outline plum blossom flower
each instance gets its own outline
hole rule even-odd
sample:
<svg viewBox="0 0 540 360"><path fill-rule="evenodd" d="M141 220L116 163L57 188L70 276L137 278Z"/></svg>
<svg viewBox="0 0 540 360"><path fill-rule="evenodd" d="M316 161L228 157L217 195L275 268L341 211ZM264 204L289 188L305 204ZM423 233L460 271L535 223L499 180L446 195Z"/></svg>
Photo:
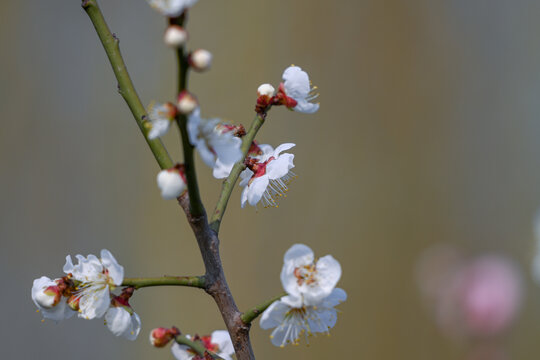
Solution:
<svg viewBox="0 0 540 360"><path fill-rule="evenodd" d="M200 337L196 336L193 340L197 341L197 340L201 341L205 348L209 351L217 355L224 360L232 360L232 356L234 353L234 348L228 332L224 330L217 330L212 332L211 336L204 336ZM177 343L174 343L171 348L172 353L177 360L202 360L202 358L195 353L192 349L185 345L181 345ZM191 338L188 334L186 337Z"/></svg>
<svg viewBox="0 0 540 360"><path fill-rule="evenodd" d="M44 318L50 319L58 322L59 321L69 318L76 313L67 304L67 299L63 296L61 287L59 285L63 279L58 279L52 280L45 276L43 276L34 280L31 293L32 300L38 308Z"/></svg>
<svg viewBox="0 0 540 360"><path fill-rule="evenodd" d="M319 104L309 102L318 96L318 94L313 94L317 87L312 87L308 74L299 67L294 65L287 68L284 72L282 76L283 81L280 85L276 97L280 104L287 106L290 109L303 113L315 113L319 108Z"/></svg>
<svg viewBox="0 0 540 360"><path fill-rule="evenodd" d="M105 321L108 328L115 336L121 336L132 341L136 339L141 329L141 322L140 318L130 307L122 306L111 306L107 311L105 317Z"/></svg>
<svg viewBox="0 0 540 360"><path fill-rule="evenodd" d="M155 328L151 330L149 337L150 343L155 347L163 347L167 345L171 340L180 334L180 332L177 327L167 328L159 327L161 328Z"/></svg>
<svg viewBox="0 0 540 360"><path fill-rule="evenodd" d="M177 17L181 15L184 11L194 5L198 0L147 0L151 7L152 7L163 15L169 17Z"/></svg>
<svg viewBox="0 0 540 360"><path fill-rule="evenodd" d="M187 190L186 178L185 175L183 165L178 165L170 169L166 169L159 172L156 179L158 187L161 191L161 196L166 200L170 200L178 198L183 193Z"/></svg>
<svg viewBox="0 0 540 360"><path fill-rule="evenodd" d="M160 137L164 135L169 131L170 125L174 119L176 115L176 107L171 103L165 103L163 104L152 104L148 112L148 117L149 121L145 124L150 128L150 130L147 137L151 140Z"/></svg>
<svg viewBox="0 0 540 360"><path fill-rule="evenodd" d="M244 187L241 197L241 203L242 209L248 202L251 206L255 206L262 199L263 207L277 207L276 198L284 195L288 190L287 185L297 176L290 170L294 167L293 160L295 155L287 153L282 154L280 153L295 146L296 145L288 142L277 147L271 154L263 152L261 158L250 158L246 159L247 168L240 175L240 186ZM270 149L265 148L266 152Z"/></svg>
<svg viewBox="0 0 540 360"><path fill-rule="evenodd" d="M243 128L221 123L219 119L215 118L211 119L204 119L200 117L200 110L198 107L189 115L188 120L187 127L191 144L196 147L203 161L211 168L216 168L216 163L219 161L218 169L225 167L231 167L242 158L242 153L240 148L242 142L239 136L243 133ZM222 176L221 171L217 170L214 174L215 177Z"/></svg>
<svg viewBox="0 0 540 360"><path fill-rule="evenodd" d="M328 255L315 261L314 254L310 248L302 244L294 244L285 254L281 277L282 285L288 294L268 307L262 315L259 325L264 329L275 328L271 335L272 344L282 347L290 343L298 344L302 335L306 336L318 333L329 333L329 329L333 327L337 320L337 311L334 307L347 299L346 291L335 287L341 275L341 266L332 256Z"/></svg>
<svg viewBox="0 0 540 360"><path fill-rule="evenodd" d="M315 261L314 254L312 250L307 246L302 244L295 244L284 254L284 264L281 273L281 281L285 290L290 296L302 300L303 304L308 305L315 305L331 294L341 276L341 267L338 261L334 259L331 255L327 255Z"/></svg>
<svg viewBox="0 0 540 360"><path fill-rule="evenodd" d="M123 267L119 265L111 253L107 250L103 249L100 254L100 259L93 255L89 255L86 258L81 255L75 255L78 261L77 265L74 266L70 255L66 256L66 263L63 268L64 272L80 283L73 292L72 301L78 304L79 317L87 319L100 318L104 316L108 309L111 301L110 291L116 287L122 284L124 273Z"/></svg>
<svg viewBox="0 0 540 360"><path fill-rule="evenodd" d="M324 333L329 334L329 329L335 326L337 319L337 311L334 307L346 300L347 296L345 291L339 288L334 288L328 297L321 300L315 305L302 305L297 298L290 296L286 296L271 304L264 312L260 320L260 326L264 329L268 329L275 328L270 336L272 343L276 346L283 347L288 344L299 344L300 338L305 335L307 342L307 336L319 333Z"/></svg>

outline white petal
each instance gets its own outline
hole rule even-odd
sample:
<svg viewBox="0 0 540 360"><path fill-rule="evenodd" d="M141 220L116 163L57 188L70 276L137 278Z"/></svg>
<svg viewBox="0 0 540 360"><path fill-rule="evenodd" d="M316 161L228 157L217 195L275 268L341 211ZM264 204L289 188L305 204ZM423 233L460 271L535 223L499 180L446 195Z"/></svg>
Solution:
<svg viewBox="0 0 540 360"><path fill-rule="evenodd" d="M188 117L187 126L188 134L190 143L194 146L195 146L198 141L199 135L199 126L201 121L200 114L200 108L196 108Z"/></svg>
<svg viewBox="0 0 540 360"><path fill-rule="evenodd" d="M269 162L266 168L266 173L270 179L274 180L275 179L279 179L283 177L288 173L290 169L294 168L293 160L295 155L286 153L280 156L276 159Z"/></svg>
<svg viewBox="0 0 540 360"><path fill-rule="evenodd" d="M297 297L290 295L289 295L281 298L281 301L285 304L291 308L300 308L304 306L302 297Z"/></svg>
<svg viewBox="0 0 540 360"><path fill-rule="evenodd" d="M261 329L268 329L276 327L280 325L283 321L287 312L290 310L290 307L281 301L279 300L270 305L262 314L259 322Z"/></svg>
<svg viewBox="0 0 540 360"><path fill-rule="evenodd" d="M303 294L306 305L316 305L323 299L330 295L340 278L342 273L340 263L330 255L326 255L318 260L316 266L316 283L312 286L307 286Z"/></svg>
<svg viewBox="0 0 540 360"><path fill-rule="evenodd" d="M148 134L148 138L151 140L165 135L168 131L170 127L171 122L167 119L160 119L162 120L157 120L152 122L152 126Z"/></svg>
<svg viewBox="0 0 540 360"><path fill-rule="evenodd" d="M271 145L267 144L262 144L258 145L262 152L262 155L252 157L259 159L261 163L267 160L274 154L274 149Z"/></svg>
<svg viewBox="0 0 540 360"><path fill-rule="evenodd" d="M176 17L182 14L183 11L192 6L198 1L196 0L147 0L150 5L156 10L160 12L163 15L169 17Z"/></svg>
<svg viewBox="0 0 540 360"><path fill-rule="evenodd" d="M310 307L309 313L307 319L311 333L328 333L329 328L331 328L335 326L337 319L337 311L333 308L319 308L315 309Z"/></svg>
<svg viewBox="0 0 540 360"><path fill-rule="evenodd" d="M316 103L312 103L304 100L299 100L301 101L297 101L297 105L292 109L298 112L303 113L309 114L314 113L319 110L320 104Z"/></svg>
<svg viewBox="0 0 540 360"><path fill-rule="evenodd" d="M251 206L255 206L259 202L267 188L269 181L268 176L264 175L254 179L251 183L247 188L248 189L247 196L248 201Z"/></svg>
<svg viewBox="0 0 540 360"><path fill-rule="evenodd" d="M171 347L171 351L174 357L178 360L189 360L191 359L195 356L189 352L188 353L189 348L188 346L182 345L179 344L175 342Z"/></svg>
<svg viewBox="0 0 540 360"><path fill-rule="evenodd" d="M323 306L326 307L334 307L343 302L347 299L347 295L345 291L343 289L339 288L335 288L328 297L323 300Z"/></svg>
<svg viewBox="0 0 540 360"><path fill-rule="evenodd" d="M112 279L114 284L118 286L122 285L124 274L124 268L120 265L118 263L112 254L107 249L102 249L100 254L102 263L104 267L108 270L108 276Z"/></svg>
<svg viewBox="0 0 540 360"><path fill-rule="evenodd" d="M234 163L230 164L225 164L221 162L219 158L218 158L213 169L213 176L218 179L222 179L228 177L234 165Z"/></svg>
<svg viewBox="0 0 540 360"><path fill-rule="evenodd" d="M66 298L62 297L59 303L54 306L43 306L48 304L41 299L41 295L43 291L50 286L55 286L56 282L47 277L43 276L40 278L34 280L32 288L31 295L33 301L40 311L43 317L58 322L73 316L76 313L68 307L66 302Z"/></svg>
<svg viewBox="0 0 540 360"><path fill-rule="evenodd" d="M248 189L246 186L243 191L241 195L241 208L244 208L247 202L248 198Z"/></svg>
<svg viewBox="0 0 540 360"><path fill-rule="evenodd" d="M288 294L298 298L302 296L298 280L294 273L296 268L312 264L314 259L314 253L308 246L301 244L295 244L284 254L284 264L280 276L283 287Z"/></svg>
<svg viewBox="0 0 540 360"><path fill-rule="evenodd" d="M226 133L220 136L224 138L212 143L213 147L217 155L217 158L221 160L224 164L234 164L242 159L242 152L240 148L242 142L240 138L234 136L230 133Z"/></svg>
<svg viewBox="0 0 540 360"><path fill-rule="evenodd" d="M273 151L273 156L277 158L281 152L288 150L296 146L295 145L294 143L285 143L280 145Z"/></svg>
<svg viewBox="0 0 540 360"><path fill-rule="evenodd" d="M246 168L245 170L240 173L240 179L239 186L245 187L248 186L249 182L253 176L255 174L250 169Z"/></svg>
<svg viewBox="0 0 540 360"><path fill-rule="evenodd" d="M70 255L67 255L66 258L66 262L63 268L64 273L68 274L73 272L74 266Z"/></svg>
<svg viewBox="0 0 540 360"><path fill-rule="evenodd" d="M300 67L296 66L292 66L287 68L284 72L282 77L284 82L284 85L287 96L291 97L295 99L304 99L310 94L311 88L308 74L301 69Z"/></svg>
<svg viewBox="0 0 540 360"><path fill-rule="evenodd" d="M232 355L235 353L233 345L228 331L224 330L217 330L211 333L211 343L218 345L219 351L217 355L221 356L225 360L230 360Z"/></svg>
<svg viewBox="0 0 540 360"><path fill-rule="evenodd" d="M80 318L89 319L100 318L104 316L108 309L110 304L110 297L109 288L110 287L106 286L102 289L83 290L83 294L80 299L79 306L80 310L79 315Z"/></svg>
<svg viewBox="0 0 540 360"><path fill-rule="evenodd" d="M127 332L131 331L131 315L128 311L121 307L110 307L105 316L106 325L111 332L116 336L123 336Z"/></svg>

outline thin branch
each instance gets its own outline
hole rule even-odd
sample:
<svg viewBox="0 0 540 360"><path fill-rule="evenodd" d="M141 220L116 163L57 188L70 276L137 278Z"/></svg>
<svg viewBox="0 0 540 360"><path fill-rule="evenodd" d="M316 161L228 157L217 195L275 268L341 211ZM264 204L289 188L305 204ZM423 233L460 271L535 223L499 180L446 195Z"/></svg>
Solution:
<svg viewBox="0 0 540 360"><path fill-rule="evenodd" d="M242 314L241 318L243 322L247 324L250 323L258 317L263 312L273 303L278 300L287 295L286 293L283 293L279 295L269 299L262 303L257 305L248 311L243 314Z"/></svg>
<svg viewBox="0 0 540 360"><path fill-rule="evenodd" d="M131 286L137 289L145 287L160 286L180 286L195 287L205 289L205 276L163 276L165 277L147 278L125 278L122 283L122 286Z"/></svg>
<svg viewBox="0 0 540 360"><path fill-rule="evenodd" d="M240 174L245 168L243 160L235 164L228 177L223 183L221 193L210 221L210 225L211 229L218 233L222 219L226 209L228 201ZM241 149L243 155L242 159L244 160L258 131L265 121L265 117L257 114L254 119L249 130L243 138Z"/></svg>
<svg viewBox="0 0 540 360"><path fill-rule="evenodd" d="M187 115L178 113L176 119L180 131L184 157L184 164L190 203L190 211L193 217L200 217L204 212L204 207L200 195L196 173L193 147L189 140L189 135L187 129ZM187 89L187 80L189 71L189 67L184 44L176 50L177 56L178 82L177 95ZM185 11L180 17L170 19L171 24L183 26L187 17Z"/></svg>
<svg viewBox="0 0 540 360"><path fill-rule="evenodd" d="M209 351L199 342L193 341L182 335L178 335L175 339L176 342L181 345L185 345L189 347L195 351L198 355L205 359L206 359L205 354L205 353L209 355L211 359L222 360L224 360L222 358L215 354Z"/></svg>
<svg viewBox="0 0 540 360"><path fill-rule="evenodd" d="M111 64L114 73L118 82L118 89L131 111L147 143L160 167L163 169L171 168L174 164L160 139L148 140L148 130L144 125L147 114L136 92L119 49L119 40L115 35L111 33L96 0L83 0L82 6L88 15L94 26Z"/></svg>

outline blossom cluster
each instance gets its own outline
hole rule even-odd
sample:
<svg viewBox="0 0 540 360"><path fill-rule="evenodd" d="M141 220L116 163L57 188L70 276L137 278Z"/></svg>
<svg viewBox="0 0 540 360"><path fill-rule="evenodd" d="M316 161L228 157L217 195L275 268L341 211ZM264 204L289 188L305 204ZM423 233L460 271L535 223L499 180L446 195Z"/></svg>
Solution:
<svg viewBox="0 0 540 360"><path fill-rule="evenodd" d="M58 322L71 317L77 313L78 317L89 320L103 317L108 328L115 336L122 336L130 340L135 340L141 329L141 320L131 307L128 301L133 292L133 288L125 288L120 295L116 295L112 292L116 287L121 286L124 276L124 269L117 262L113 255L107 250L103 249L100 254L100 259L94 255L83 256L79 255L75 256L79 263L74 265L71 256L67 256L63 270L66 276L52 280L45 276L34 280L31 293L32 299L44 317Z"/></svg>
<svg viewBox="0 0 540 360"><path fill-rule="evenodd" d="M232 360L232 356L234 353L234 348L229 333L225 330L215 330L211 335L201 336L197 335L193 336L188 335L184 336L189 340L201 344L205 350L218 356L224 360ZM160 348L165 346L180 334L179 330L175 327L169 328L156 328L151 331L149 339L152 346ZM206 360L197 354L194 349L186 345L174 342L171 348L171 351L174 357L179 360Z"/></svg>
<svg viewBox="0 0 540 360"><path fill-rule="evenodd" d="M263 313L259 325L264 329L275 328L271 334L272 343L277 346L283 347L288 344L298 344L302 336L307 337L316 333L329 333L329 329L333 327L337 320L337 311L334 307L347 299L347 293L342 289L335 287L341 276L341 265L330 254L316 260L313 252L308 246L301 244L294 244L285 254L283 267L281 273L281 281L287 295L270 305Z"/></svg>

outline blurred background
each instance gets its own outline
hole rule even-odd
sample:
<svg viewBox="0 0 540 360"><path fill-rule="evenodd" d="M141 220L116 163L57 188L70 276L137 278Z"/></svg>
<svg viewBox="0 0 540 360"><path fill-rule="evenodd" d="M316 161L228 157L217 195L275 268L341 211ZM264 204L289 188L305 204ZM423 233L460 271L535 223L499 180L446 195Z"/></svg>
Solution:
<svg viewBox="0 0 540 360"><path fill-rule="evenodd" d="M469 356L470 344L445 337L424 300L416 281L419 255L436 243L448 243L470 256L495 252L513 260L523 275L523 306L510 330L496 339L510 359L536 359L540 350L540 288L531 281L530 268L534 248L533 217L540 204L540 41L540 1L471 0L377 0L298 1L200 0L189 13L189 48L207 48L215 54L212 71L190 76L190 89L198 96L204 117L217 116L248 126L252 118L257 86L266 81L278 86L283 69L292 63L306 69L320 92L321 111L311 116L274 108L257 140L274 145L294 141L297 179L278 209L240 209L240 190L234 192L221 229L222 256L229 284L242 310L282 291L279 276L284 252L294 243L307 243L319 257L330 253L342 263L343 275L339 285L349 293L331 337L319 336L297 347L275 348L257 322L251 332L257 359L463 359ZM153 327L177 325L183 332L205 334L224 327L212 300L196 288L159 288L139 290L131 302L144 324L135 343L112 336L101 321L41 322L29 295L33 279L43 275L59 277L66 254L95 254L107 247L126 269L126 276L192 275L204 272L196 243L176 202L162 200L154 181L158 168L126 106L116 91L116 81L92 26L78 1L33 1L0 2L0 107L3 119L0 135L0 202L0 269L4 277L0 350L1 359L56 359L66 355L79 359L173 359L169 350L151 348L146 337ZM111 30L118 35L124 58L143 103L174 100L175 54L161 42L166 21L143 1L100 1ZM206 206L213 209L221 184L211 177L211 171L198 160L199 177ZM174 130L164 139L175 160L182 159Z"/></svg>

